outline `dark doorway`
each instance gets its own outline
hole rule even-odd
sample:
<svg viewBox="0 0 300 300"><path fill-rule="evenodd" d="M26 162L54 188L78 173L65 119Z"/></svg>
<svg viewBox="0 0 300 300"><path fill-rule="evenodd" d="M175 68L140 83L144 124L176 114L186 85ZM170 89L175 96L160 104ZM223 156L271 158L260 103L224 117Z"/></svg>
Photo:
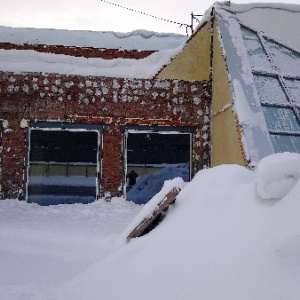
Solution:
<svg viewBox="0 0 300 300"><path fill-rule="evenodd" d="M96 200L97 190L97 174L99 151L99 132L95 131L82 130L78 131L72 130L63 130L31 129L29 136L30 143L29 147L28 160L27 202L33 202L43 205L73 203L88 203Z"/></svg>
<svg viewBox="0 0 300 300"><path fill-rule="evenodd" d="M126 180L126 199L139 204L143 204L149 201L155 194L159 192L162 187L165 180L172 179L176 177L182 177L184 181L190 181L191 143L191 134L187 133L163 131L159 132L150 132L128 131L125 145L126 151L126 174L130 176L130 173L133 169L138 175L136 182L133 186L129 185L129 179Z"/></svg>

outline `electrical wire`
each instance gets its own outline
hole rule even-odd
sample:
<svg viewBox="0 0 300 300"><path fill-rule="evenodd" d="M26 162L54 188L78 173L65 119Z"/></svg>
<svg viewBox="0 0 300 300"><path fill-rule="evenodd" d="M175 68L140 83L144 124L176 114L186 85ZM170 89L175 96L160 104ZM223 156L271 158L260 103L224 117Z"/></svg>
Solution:
<svg viewBox="0 0 300 300"><path fill-rule="evenodd" d="M110 1L102 0L99 1L118 7L121 8L137 13L147 16L163 21L171 23L178 25L180 26L178 27L184 26L186 27L186 31L188 31L188 29L191 29L191 25L184 23L182 23L174 21L168 19L155 16L141 11L130 8L114 3Z"/></svg>

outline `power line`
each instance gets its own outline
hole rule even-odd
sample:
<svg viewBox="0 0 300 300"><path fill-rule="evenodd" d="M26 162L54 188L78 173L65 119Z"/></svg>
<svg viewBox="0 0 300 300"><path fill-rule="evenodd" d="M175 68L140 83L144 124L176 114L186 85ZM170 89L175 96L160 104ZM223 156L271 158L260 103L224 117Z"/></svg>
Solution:
<svg viewBox="0 0 300 300"><path fill-rule="evenodd" d="M141 11L126 7L109 1L104 0L100 0L100 1L117 7L121 8L137 13L147 16L163 21L175 24L181 26L179 27L184 26L186 27L186 31L188 31L188 29L191 29L192 33L193 31L192 25L186 24L187 23L182 23L175 21L170 20L165 18L155 16Z"/></svg>

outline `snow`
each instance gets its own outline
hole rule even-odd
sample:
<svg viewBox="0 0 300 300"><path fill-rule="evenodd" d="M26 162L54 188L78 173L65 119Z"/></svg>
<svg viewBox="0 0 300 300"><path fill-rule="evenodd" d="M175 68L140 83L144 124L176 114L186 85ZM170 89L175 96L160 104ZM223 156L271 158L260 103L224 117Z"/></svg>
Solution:
<svg viewBox="0 0 300 300"><path fill-rule="evenodd" d="M292 48L292 49L300 51L300 38L298 33L298 29L300 25L300 6L294 4L272 3L252 3L248 4L232 4L229 6L221 5L222 8L234 13L235 17L246 25L258 31L263 32L268 36L273 38Z"/></svg>
<svg viewBox="0 0 300 300"><path fill-rule="evenodd" d="M183 35L168 33L159 33L143 30L136 30L128 33L112 32L108 31L104 32L93 31L75 30L53 29L27 28L17 28L0 26L0 43L25 44L32 44L72 46L77 47L89 47L107 49L132 50L163 50L176 48L187 41L188 37Z"/></svg>
<svg viewBox="0 0 300 300"><path fill-rule="evenodd" d="M79 203L86 204L91 203L95 201L95 195L75 195L74 197L74 193L73 191L73 196L71 195L50 195L46 194L40 195L29 195L27 201L29 203L37 203L38 205L45 206L55 205L66 204L75 204ZM96 194L91 192L90 192L90 194Z"/></svg>
<svg viewBox="0 0 300 300"><path fill-rule="evenodd" d="M260 197L266 200L279 199L283 198L287 193L289 193L299 180L300 176L300 158L299 154L293 153L277 153L279 154L269 156L261 160L261 161L257 169L257 192Z"/></svg>
<svg viewBox="0 0 300 300"><path fill-rule="evenodd" d="M20 73L21 72L36 72L72 75L91 76L121 77L126 78L142 78L149 79L153 77L162 67L170 62L172 57L178 54L182 49L183 45L182 45L174 49L163 50L156 52L145 58L137 60L133 59L121 59L121 58L109 60L98 58L92 58L76 57L59 54L41 53L31 50L0 50L0 70L4 71Z"/></svg>
<svg viewBox="0 0 300 300"><path fill-rule="evenodd" d="M51 206L41 206L20 201L8 200L0 201L0 254L0 292L2 300L25 299L44 299L43 293L50 288L72 278L82 272L108 254L114 240L127 223L140 211L141 207L123 199L114 198L110 203L103 201L99 201L85 205L80 204Z"/></svg>
<svg viewBox="0 0 300 300"><path fill-rule="evenodd" d="M231 299L243 300L264 299L280 300L284 299L298 300L300 292L300 232L299 203L300 183L296 176L300 158L299 154L282 153L269 157L259 163L257 170L252 171L238 165L224 165L198 172L192 181L184 186L162 223L147 235L124 242L125 233L143 216L147 216L157 197L146 205L137 205L122 198L114 198L109 203L103 200L88 204L62 205L45 207L12 200L0 201L0 292L2 300L31 299L59 300L94 299L206 299L210 300ZM275 201L261 198L257 186L268 192L270 182L274 180L278 190L287 192ZM285 169L291 173L286 178L294 183L287 188L286 181L281 179ZM165 188L180 184L179 178L167 182Z"/></svg>
<svg viewBox="0 0 300 300"><path fill-rule="evenodd" d="M31 50L0 50L0 70L4 71L20 73L21 72L36 72L72 75L91 76L121 77L128 78L152 78L162 67L170 62L172 58L180 52L187 40L187 36L169 33L159 33L143 30L137 30L128 33L108 32L101 32L73 30L22 28L15 28L0 26L0 43L27 44L60 45L74 47L91 47L103 49L136 50L149 50L158 51L144 59L110 59L76 57L60 54L42 53Z"/></svg>

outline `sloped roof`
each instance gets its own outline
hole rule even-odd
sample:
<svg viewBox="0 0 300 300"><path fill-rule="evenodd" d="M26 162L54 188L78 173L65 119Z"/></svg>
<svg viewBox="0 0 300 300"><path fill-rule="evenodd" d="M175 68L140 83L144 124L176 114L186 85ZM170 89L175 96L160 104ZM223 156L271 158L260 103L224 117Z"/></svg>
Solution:
<svg viewBox="0 0 300 300"><path fill-rule="evenodd" d="M19 28L4 27L0 25L0 43L23 44L60 45L64 46L85 47L91 47L105 49L134 50L154 50L158 51L148 57L139 60L131 59L124 59L120 58L109 60L98 58L73 57L61 54L41 53L31 50L0 50L0 71L19 72L36 72L93 76L121 77L134 78L151 78L180 51L187 39L186 36L175 34L156 33L143 30L138 30L128 33L60 30L52 29Z"/></svg>
<svg viewBox="0 0 300 300"><path fill-rule="evenodd" d="M251 4L245 5L231 4L225 3L218 3L215 7L221 42L226 60L232 92L235 110L242 129L244 145L250 164L256 165L260 159L275 152L300 152L300 53L300 39L297 31L300 27L300 6L296 5L272 4Z"/></svg>
<svg viewBox="0 0 300 300"><path fill-rule="evenodd" d="M300 51L300 37L299 33L300 23L300 5L273 3L273 4L256 3L254 4L231 4L228 11L234 14L241 22L257 31L265 33L268 37L271 37L280 42L296 50Z"/></svg>

